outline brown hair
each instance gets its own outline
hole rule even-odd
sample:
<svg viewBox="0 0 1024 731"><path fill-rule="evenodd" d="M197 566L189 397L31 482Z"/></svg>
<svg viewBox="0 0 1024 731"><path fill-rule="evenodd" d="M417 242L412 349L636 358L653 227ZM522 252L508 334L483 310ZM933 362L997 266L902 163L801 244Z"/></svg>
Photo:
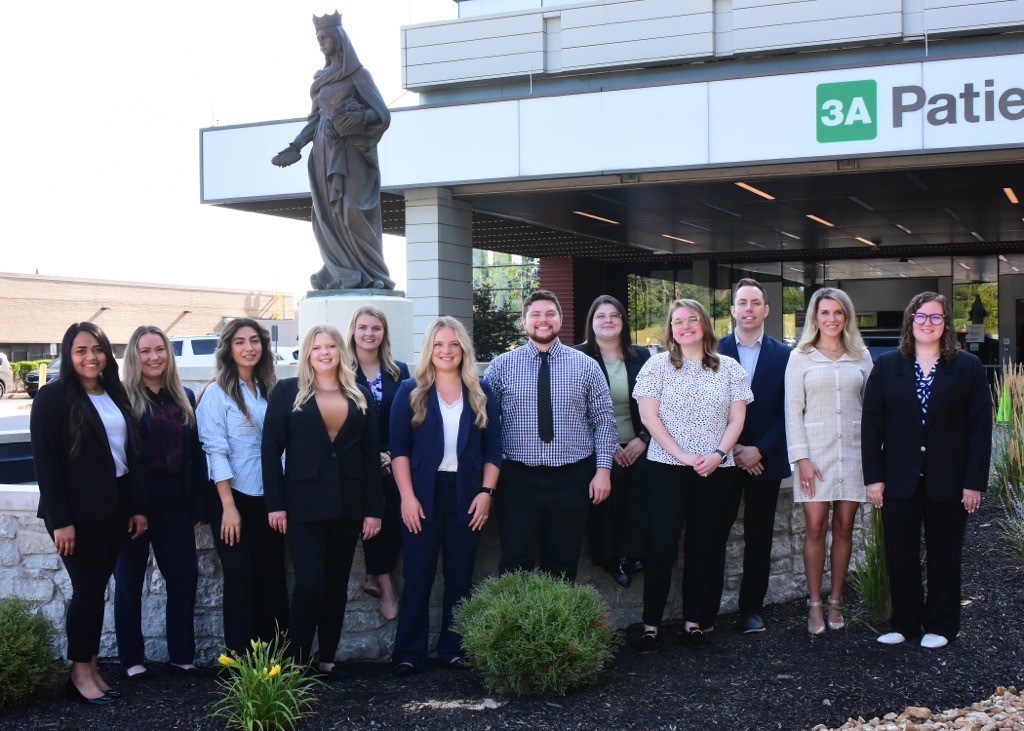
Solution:
<svg viewBox="0 0 1024 731"><path fill-rule="evenodd" d="M629 325L625 309L618 299L610 295L600 295L593 302L588 313L585 325L584 336L587 353L596 359L601 358L593 325L593 321L598 308L606 304L615 307L622 319L622 328L620 334L619 349L624 359L633 360L637 357L636 351L633 346Z"/></svg>
<svg viewBox="0 0 1024 731"><path fill-rule="evenodd" d="M675 311L681 308L687 308L698 316L702 332L702 343L703 347L702 368L717 371L720 364L720 360L717 351L717 340L714 334L710 316L706 308L696 300L690 299L677 299L670 304L667 317L663 341L663 345L669 353L672 365L677 369L681 368L683 360L681 347L672 336L672 322Z"/></svg>
<svg viewBox="0 0 1024 731"><path fill-rule="evenodd" d="M740 288L747 286L756 288L761 291L764 304L768 304L767 293L765 289L757 280L750 278L742 278L735 283L733 290L733 303L735 303L736 294Z"/></svg>
<svg viewBox="0 0 1024 731"><path fill-rule="evenodd" d="M274 355L269 334L256 320L244 317L231 319L220 334L214 353L215 364L212 382L216 382L239 409L249 422L253 423L252 416L245 404L238 372L238 367L232 356L232 341L239 330L248 326L257 333L261 343L261 357L254 367L253 373L256 383L264 398L268 398L277 381L274 363Z"/></svg>
<svg viewBox="0 0 1024 731"><path fill-rule="evenodd" d="M915 339L913 333L913 318L917 311L925 304L929 302L938 302L942 307L945 323L940 342L940 358L947 363L955 359L960 349L959 343L953 330L953 315L947 298L940 294L929 291L925 291L914 296L905 309L899 346L899 351L905 358L913 358L915 354Z"/></svg>
<svg viewBox="0 0 1024 731"><path fill-rule="evenodd" d="M551 301L554 305L560 317L562 314L562 309L559 301L556 295L548 290L538 289L530 294L523 303L522 317L525 318L527 311L531 304L537 301Z"/></svg>

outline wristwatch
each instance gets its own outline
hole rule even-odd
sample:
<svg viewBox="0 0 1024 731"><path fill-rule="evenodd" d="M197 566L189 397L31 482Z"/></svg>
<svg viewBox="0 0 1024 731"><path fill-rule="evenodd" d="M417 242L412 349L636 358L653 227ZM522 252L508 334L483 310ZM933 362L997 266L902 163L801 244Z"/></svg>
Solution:
<svg viewBox="0 0 1024 731"><path fill-rule="evenodd" d="M644 433L639 433L638 438L645 444L649 444L651 440L650 434Z"/></svg>
<svg viewBox="0 0 1024 731"><path fill-rule="evenodd" d="M720 449L715 449L714 452L720 455L723 461L727 458L727 453Z"/></svg>
<svg viewBox="0 0 1024 731"><path fill-rule="evenodd" d="M483 493L488 495L493 498L495 493L495 489L487 487L481 487L478 493Z"/></svg>

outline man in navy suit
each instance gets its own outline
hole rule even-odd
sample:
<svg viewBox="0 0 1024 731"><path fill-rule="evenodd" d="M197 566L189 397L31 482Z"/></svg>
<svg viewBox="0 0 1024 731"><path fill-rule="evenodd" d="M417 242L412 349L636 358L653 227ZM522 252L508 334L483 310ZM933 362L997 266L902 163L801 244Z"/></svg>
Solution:
<svg viewBox="0 0 1024 731"><path fill-rule="evenodd" d="M745 278L737 282L730 311L735 321L735 330L719 342L718 352L737 359L743 367L755 399L747 407L744 428L734 449L734 458L740 470L734 484L733 521L738 512L740 500L744 502L744 566L739 598L742 633L756 633L766 630L761 613L768 587L775 514L781 480L791 474L787 451L784 421L784 378L791 347L764 334L764 323L770 311L765 290L756 280Z"/></svg>

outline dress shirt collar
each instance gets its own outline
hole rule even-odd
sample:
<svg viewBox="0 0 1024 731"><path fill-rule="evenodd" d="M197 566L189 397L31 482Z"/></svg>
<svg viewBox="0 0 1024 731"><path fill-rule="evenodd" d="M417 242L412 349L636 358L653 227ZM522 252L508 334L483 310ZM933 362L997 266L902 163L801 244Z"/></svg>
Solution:
<svg viewBox="0 0 1024 731"><path fill-rule="evenodd" d="M749 348L760 347L763 343L765 333L763 327L758 336L752 344L748 345L744 344L740 338L738 330L734 332L737 347L742 347Z"/></svg>
<svg viewBox="0 0 1024 731"><path fill-rule="evenodd" d="M524 347L526 348L531 357L537 357L542 352L533 341L528 339ZM557 337L546 352L549 354L549 357L557 357L558 353L562 346L559 339Z"/></svg>

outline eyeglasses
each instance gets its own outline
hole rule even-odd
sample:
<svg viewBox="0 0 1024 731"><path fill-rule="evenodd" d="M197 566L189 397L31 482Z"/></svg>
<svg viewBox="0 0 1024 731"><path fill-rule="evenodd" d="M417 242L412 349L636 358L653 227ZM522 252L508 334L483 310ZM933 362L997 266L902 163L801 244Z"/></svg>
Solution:
<svg viewBox="0 0 1024 731"><path fill-rule="evenodd" d="M916 325L924 325L926 321L930 322L933 325L942 325L945 321L945 315L941 314L932 314L930 315L920 312L913 314L913 320Z"/></svg>
<svg viewBox="0 0 1024 731"><path fill-rule="evenodd" d="M676 318L671 321L671 325L674 327L680 327L684 325L695 325L700 322L700 318L697 316L691 316L687 318Z"/></svg>
<svg viewBox="0 0 1024 731"><path fill-rule="evenodd" d="M598 321L613 320L613 321L622 320L622 314L615 312L609 314L603 313L599 313L594 316L594 320Z"/></svg>

